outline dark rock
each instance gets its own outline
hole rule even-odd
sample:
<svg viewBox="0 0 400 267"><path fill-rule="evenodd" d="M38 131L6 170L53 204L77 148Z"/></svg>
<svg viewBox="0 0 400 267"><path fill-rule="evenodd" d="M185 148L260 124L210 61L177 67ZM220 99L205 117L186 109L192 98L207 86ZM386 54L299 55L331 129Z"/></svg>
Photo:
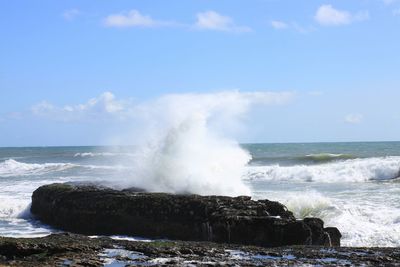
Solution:
<svg viewBox="0 0 400 267"><path fill-rule="evenodd" d="M126 188L121 191L126 192L140 192L142 193L147 191L145 190L140 188L134 187L128 187L130 188Z"/></svg>
<svg viewBox="0 0 400 267"><path fill-rule="evenodd" d="M326 227L328 228L324 228L325 232L330 235L329 236L330 245L335 247L339 247L341 245L340 242L342 236L340 232L337 228L333 227Z"/></svg>
<svg viewBox="0 0 400 267"><path fill-rule="evenodd" d="M311 239L310 243L313 245L319 245L322 240L326 246L330 246L330 238L329 234L323 229L324 223L321 219L317 218L305 218L304 221L310 228L311 230Z"/></svg>
<svg viewBox="0 0 400 267"><path fill-rule="evenodd" d="M335 228L336 232L332 229L328 232L324 230L322 219L309 218L305 220L296 220L292 213L279 203L266 200L253 201L250 197L237 197L186 195L175 195L163 193L147 193L128 190L120 191L88 185L53 184L40 187L33 193L31 211L39 219L48 224L61 229L77 233L96 235L108 235L117 234L143 236L153 238L165 238L181 240L198 240L256 245L268 247L291 245L327 245L340 243L340 232Z"/></svg>
<svg viewBox="0 0 400 267"><path fill-rule="evenodd" d="M268 248L241 245L205 242L173 241L133 242L122 240L113 240L109 238L89 238L85 236L73 234L54 234L49 236L40 238L14 238L0 237L0 266L27 266L31 267L56 266L164 266L168 263L175 266L283 266L400 266L400 250L396 248L348 248L344 247L330 248L315 246L299 246Z"/></svg>

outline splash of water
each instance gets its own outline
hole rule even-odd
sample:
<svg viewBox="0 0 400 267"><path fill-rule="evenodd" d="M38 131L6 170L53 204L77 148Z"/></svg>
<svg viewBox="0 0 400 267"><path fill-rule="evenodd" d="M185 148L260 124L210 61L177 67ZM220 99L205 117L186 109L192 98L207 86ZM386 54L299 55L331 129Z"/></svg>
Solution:
<svg viewBox="0 0 400 267"><path fill-rule="evenodd" d="M240 125L240 117L247 113L253 104L279 104L286 101L291 95L287 93L241 93L237 91L230 91L213 94L190 94L168 95L149 103L144 104L137 108L137 113L144 123L141 128L141 143L136 151L136 156L132 162L133 168L130 179L125 180L126 184L143 188L152 191L178 193L186 192L207 195L213 194L234 196L241 195L250 195L250 190L242 180L245 167L251 159L250 154L239 146L235 140L227 137L226 133Z"/></svg>
<svg viewBox="0 0 400 267"><path fill-rule="evenodd" d="M202 194L224 194L231 195L250 194L249 189L243 183L241 179L242 171L245 166L251 158L249 154L238 146L234 141L218 137L209 132L207 128L205 118L201 116L191 116L176 127L169 129L165 136L161 137L158 141L148 145L141 150L143 156L135 162L135 174L142 178L140 186L152 191L173 192L188 192Z"/></svg>

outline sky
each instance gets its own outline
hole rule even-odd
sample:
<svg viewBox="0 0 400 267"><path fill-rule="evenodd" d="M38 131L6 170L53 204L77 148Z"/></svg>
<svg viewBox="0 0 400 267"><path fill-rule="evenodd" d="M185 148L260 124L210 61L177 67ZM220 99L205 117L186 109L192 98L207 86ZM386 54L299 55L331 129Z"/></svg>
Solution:
<svg viewBox="0 0 400 267"><path fill-rule="evenodd" d="M44 1L0 0L0 146L110 145L114 135L129 135L131 130L140 131L135 114L138 107L169 95L184 95L219 98L222 92L227 92L252 103L239 117L241 129L227 132L240 142L325 142L348 141L387 141L400 139L400 0L309 0L305 1L265 0L151 0ZM285 101L257 103L247 97L270 92L288 97ZM182 98L194 102L193 97ZM180 105L179 101L173 100L174 105Z"/></svg>

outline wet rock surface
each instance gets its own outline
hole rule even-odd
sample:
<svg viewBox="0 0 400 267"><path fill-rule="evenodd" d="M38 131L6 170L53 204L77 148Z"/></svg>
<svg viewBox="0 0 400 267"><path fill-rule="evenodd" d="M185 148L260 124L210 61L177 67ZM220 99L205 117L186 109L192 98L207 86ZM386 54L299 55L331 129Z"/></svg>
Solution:
<svg viewBox="0 0 400 267"><path fill-rule="evenodd" d="M207 241L271 247L291 245L311 245L340 246L340 231L335 228L324 228L324 222L317 218L309 218L302 220L298 220L280 203L267 200L254 201L248 196L236 197L185 195L177 195L162 193L147 193L134 188L120 191L107 188L87 185L59 184L53 184L40 187L33 193L31 211L41 221L60 229L81 234L96 235L126 235L179 240Z"/></svg>
<svg viewBox="0 0 400 267"><path fill-rule="evenodd" d="M120 240L114 240L106 237L92 238L75 234L63 233L65 234L54 234L43 238L21 239L0 237L0 266L145 266L400 266L400 250L396 248L329 248L317 246L298 246L271 248L207 242L179 241L165 241L143 242Z"/></svg>

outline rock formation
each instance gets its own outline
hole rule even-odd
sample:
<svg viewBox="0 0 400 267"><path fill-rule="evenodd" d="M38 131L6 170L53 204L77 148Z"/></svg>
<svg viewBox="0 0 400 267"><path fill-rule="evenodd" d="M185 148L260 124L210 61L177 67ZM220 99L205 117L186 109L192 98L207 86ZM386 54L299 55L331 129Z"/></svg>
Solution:
<svg viewBox="0 0 400 267"><path fill-rule="evenodd" d="M280 203L267 200L254 201L249 197L243 196L239 197L184 195L138 192L140 190L116 190L88 185L58 184L53 184L40 187L33 193L31 210L32 214L43 222L60 229L77 233L91 235L129 235L153 238L164 238L180 240L206 241L243 244L270 247L293 245L313 245L340 246L340 232L335 228L324 228L323 221L317 218L308 218L300 221Z"/></svg>

